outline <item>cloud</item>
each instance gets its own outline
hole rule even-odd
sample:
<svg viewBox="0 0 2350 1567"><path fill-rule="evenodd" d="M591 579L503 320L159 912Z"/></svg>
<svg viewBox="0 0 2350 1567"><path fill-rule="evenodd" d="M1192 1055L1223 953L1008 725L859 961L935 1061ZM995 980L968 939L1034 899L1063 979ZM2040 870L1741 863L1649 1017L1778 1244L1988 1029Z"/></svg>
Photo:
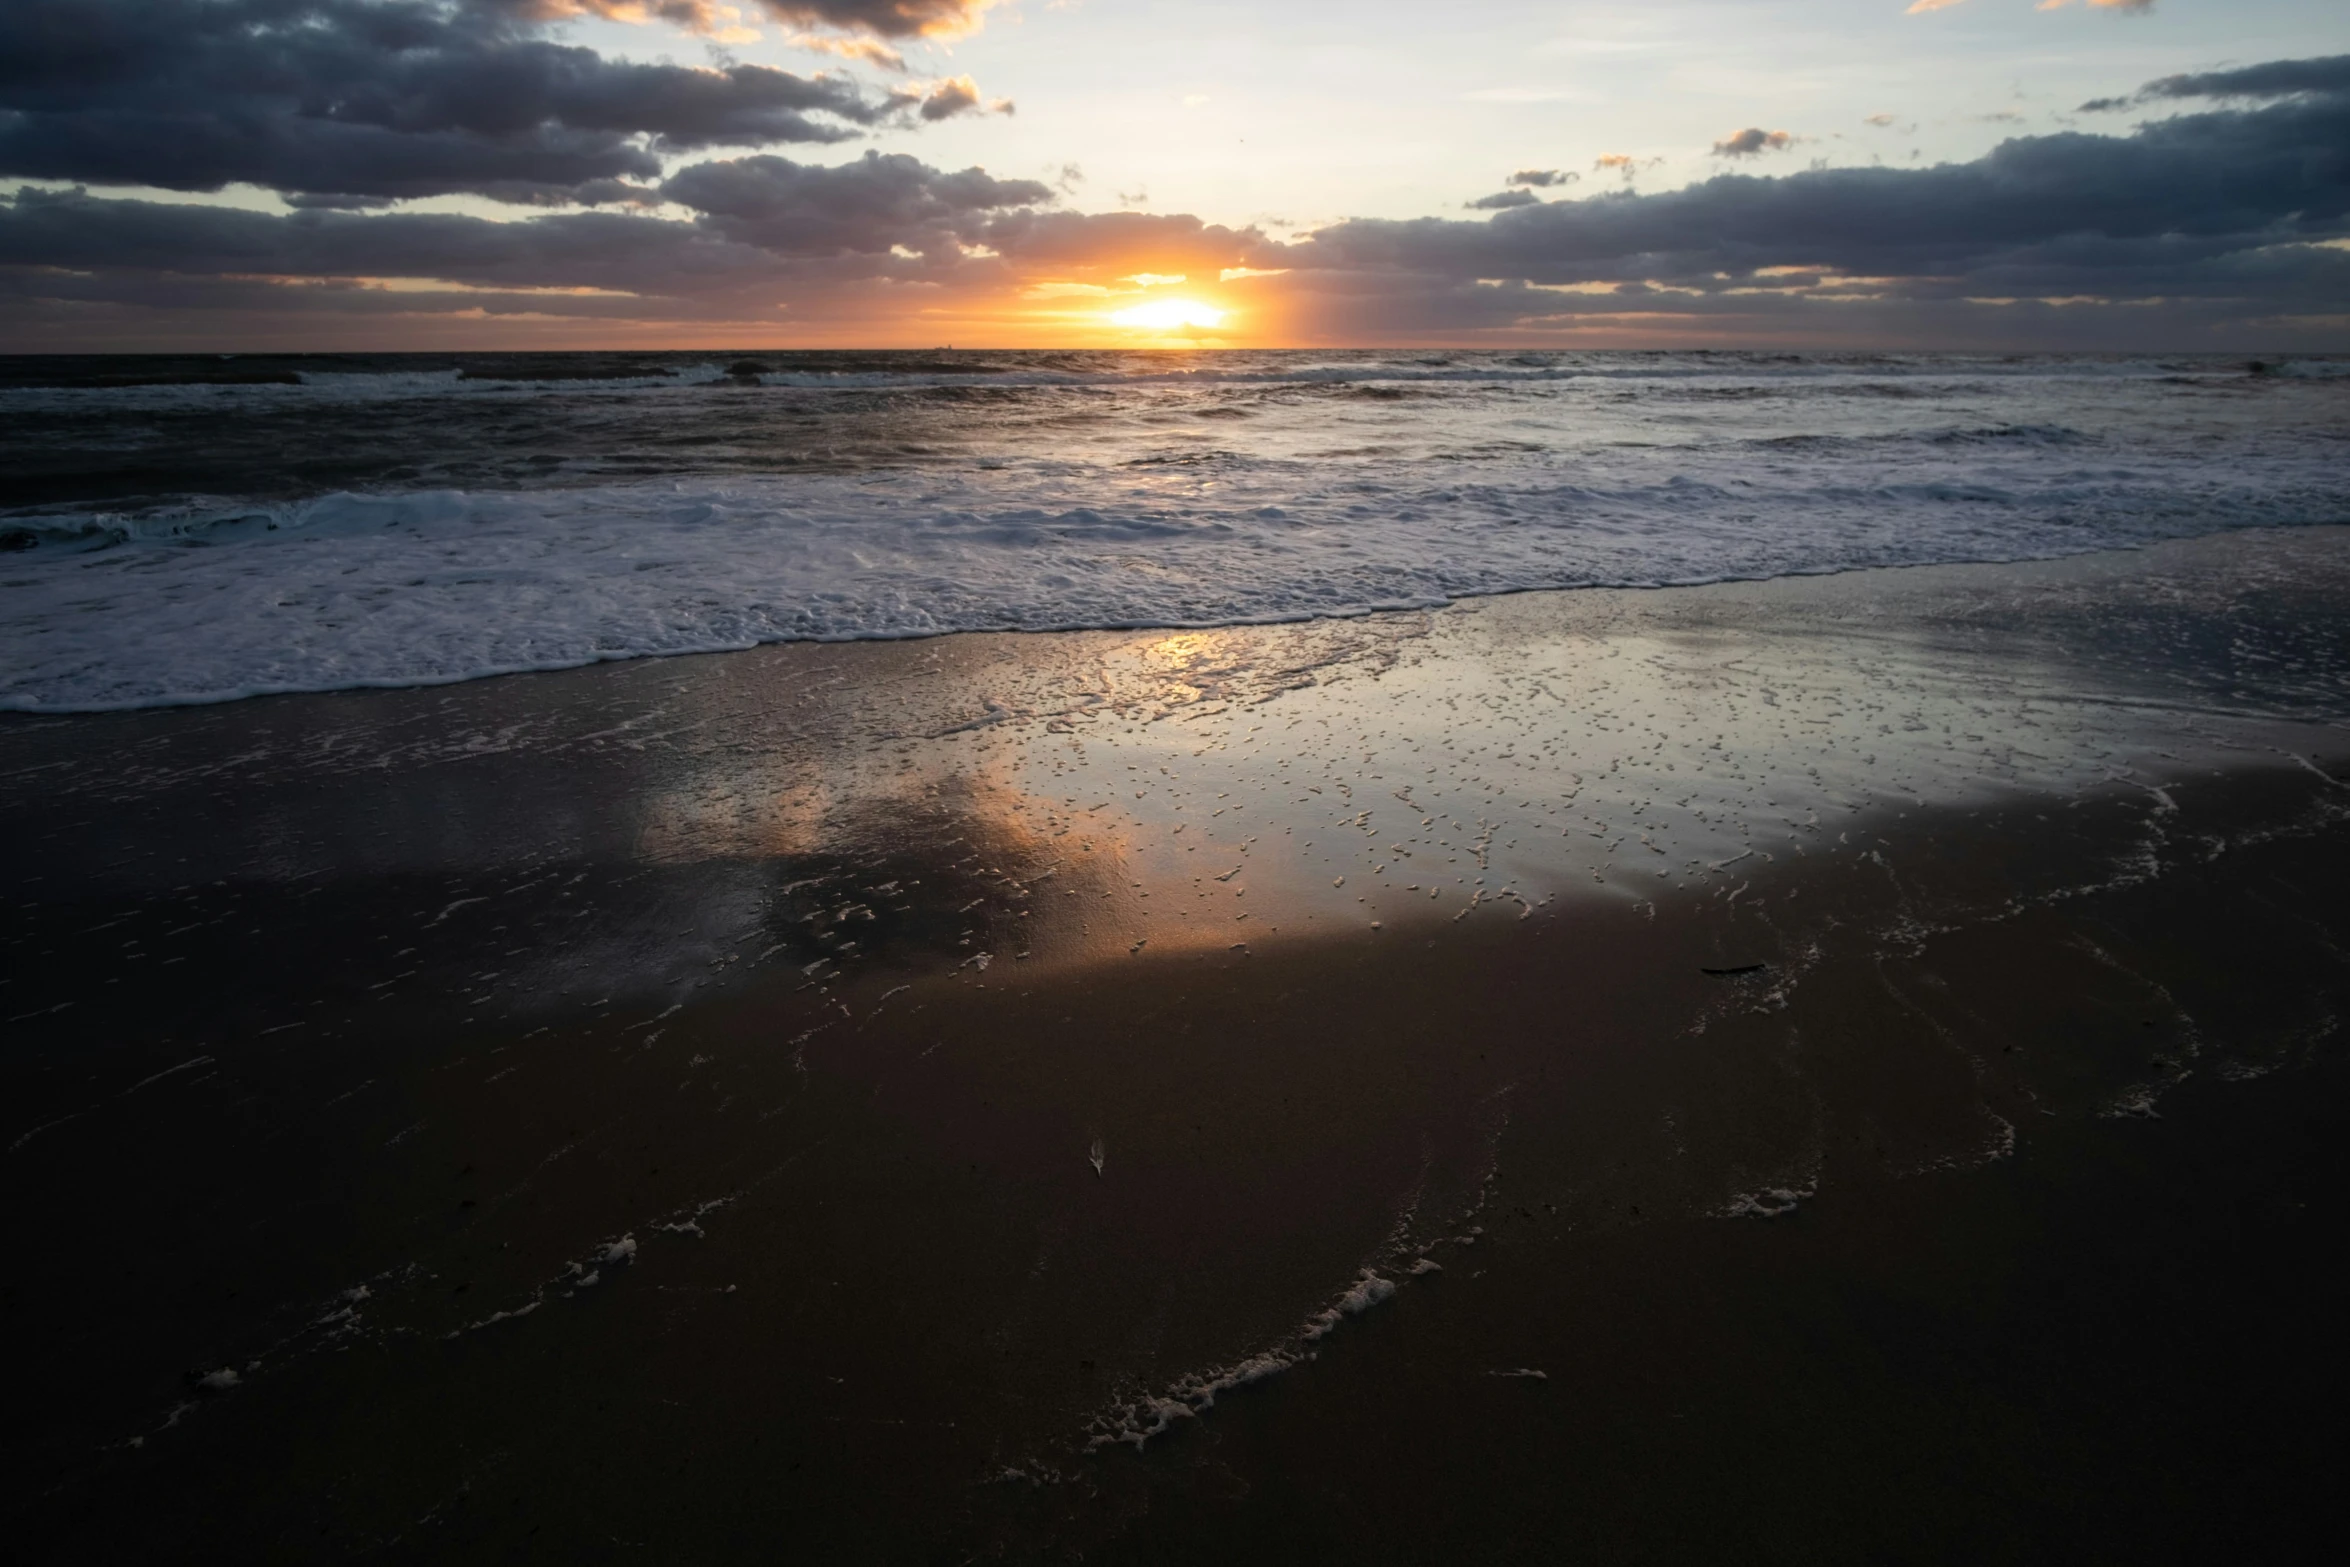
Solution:
<svg viewBox="0 0 2350 1567"><path fill-rule="evenodd" d="M1133 212L1088 214L1030 209L995 212L979 233L984 244L1018 267L1050 269L1056 276L1123 277L1146 271L1164 274L1215 275L1226 269L1247 267L1280 268L1282 249L1253 229L1241 230L1207 224L1192 215L1156 215Z"/></svg>
<svg viewBox="0 0 2350 1567"><path fill-rule="evenodd" d="M473 9L526 22L557 21L587 16L632 23L663 21L696 33L716 34L740 23L740 9L710 0L470 0Z"/></svg>
<svg viewBox="0 0 2350 1567"><path fill-rule="evenodd" d="M937 121L968 113L991 113L1009 115L1016 112L1014 103L1007 98L984 103L976 82L967 74L937 81L925 92L900 93L892 96L918 106L919 117L925 121Z"/></svg>
<svg viewBox="0 0 2350 1567"><path fill-rule="evenodd" d="M888 38L956 38L976 31L997 0L760 0L766 11L780 20L807 26L822 26L867 33Z"/></svg>
<svg viewBox="0 0 2350 1567"><path fill-rule="evenodd" d="M710 281L768 259L697 224L600 213L565 214L507 223L451 214L306 211L284 216L210 205L103 199L80 192L25 190L0 209L0 268L34 268L99 274L134 292L170 278L315 279L427 278L484 287L658 289L697 276ZM19 290L43 280L17 277Z"/></svg>
<svg viewBox="0 0 2350 1567"><path fill-rule="evenodd" d="M877 38L859 36L839 37L813 33L797 33L784 40L789 47L858 61L899 73L907 69L905 58L900 51Z"/></svg>
<svg viewBox="0 0 2350 1567"><path fill-rule="evenodd" d="M1712 156L1729 158L1758 156L1767 151L1782 151L1792 146L1797 138L1787 131L1767 131L1759 127L1748 127L1714 143L1712 149Z"/></svg>
<svg viewBox="0 0 2350 1567"><path fill-rule="evenodd" d="M2350 55L2283 61L2223 71L2178 75L2157 79L2128 97L2097 99L2081 106L2084 111L2117 109L2165 99L2192 99L2197 98L2267 100L2313 94L2350 94Z"/></svg>
<svg viewBox="0 0 2350 1567"><path fill-rule="evenodd" d="M1638 158L1627 154L1609 153L1598 156L1592 165L1595 172L1617 172L1627 184L1644 170L1659 166L1665 161L1662 157Z"/></svg>
<svg viewBox="0 0 2350 1567"><path fill-rule="evenodd" d="M2292 92L2266 107L2192 114L2144 125L2125 137L2068 133L2012 138L1976 161L1921 169L1829 168L1766 178L1732 173L1652 196L1623 192L1502 211L1483 221L1354 220L1324 228L1284 252L1295 279L1327 280L1326 321L1388 334L1606 317L1632 308L1704 319L1741 315L1810 323L1907 319L1997 311L1979 301L2105 301L2112 332L2150 332L2167 316L2201 312L2240 320L2290 313L2350 316L2350 119L2350 92L2327 70L2263 68L2199 85L2197 93ZM2084 322L2100 310L2084 303L2068 319Z"/></svg>
<svg viewBox="0 0 2350 1567"><path fill-rule="evenodd" d="M713 69L617 60L537 35L544 20L589 9L697 21L717 14L701 3L615 8L552 0L11 0L0 8L0 175L208 191L236 181L312 197L397 199L465 192L525 203L579 200L591 189L659 177L665 155L713 147L836 142L913 113L934 120L967 106L958 101L870 95L852 80L736 64Z"/></svg>
<svg viewBox="0 0 2350 1567"><path fill-rule="evenodd" d="M1562 188L1580 180L1580 175L1574 172L1540 168L1521 168L1508 176L1504 190L1476 198L1463 204L1466 209L1476 211L1498 211L1538 204L1541 199L1532 193L1536 189Z"/></svg>
<svg viewBox="0 0 2350 1567"><path fill-rule="evenodd" d="M655 194L678 217L584 211L505 222L459 214L315 209L280 215L215 205L118 199L26 188L0 204L0 340L19 339L39 323L152 318L158 314L233 316L256 338L329 317L407 334L479 314L608 329L623 323L775 322L790 314L868 324L900 317L910 288L936 299L1001 299L1018 284L999 248L1023 245L1057 271L1141 269L1134 258L1196 255L1216 266L1244 263L1255 236L1208 229L1191 219L1142 219L1158 231L1123 233L1084 218L1036 229L1002 227L1053 194L1044 183L932 168L904 155L871 154L842 166L805 165L767 154L683 168Z"/></svg>
<svg viewBox="0 0 2350 1567"><path fill-rule="evenodd" d="M977 30L996 0L748 0L779 22L809 28L827 28L891 39L959 37ZM534 21L558 20L589 15L626 22L665 21L697 32L715 33L736 23L737 8L707 0L470 0L476 7Z"/></svg>
<svg viewBox="0 0 2350 1567"><path fill-rule="evenodd" d="M1508 212L1486 223L1351 221L1318 232L1315 248L1372 265L1431 266L1473 277L1520 277L1541 284L1746 273L1773 266L1818 266L1856 275L1950 276L2059 242L2143 248L2196 238L2222 238L2239 247L2340 235L2350 214L2350 93L2249 111L2200 114L2150 124L2125 137L2065 133L2010 139L1976 161L1912 170L1854 168L1807 171L1774 178L1727 174L1675 191L1646 195L1620 193Z"/></svg>
<svg viewBox="0 0 2350 1567"><path fill-rule="evenodd" d="M1061 210L1052 185L876 153L830 165L762 153L704 161L604 194L649 205L501 220L367 209L364 193L327 193L290 215L27 189L0 205L0 340L19 347L198 340L208 330L400 344L487 314L527 341L606 341L709 323L732 337L793 322L838 340L901 341L947 320L1021 334L1020 322L1085 318L1070 301L1144 273L1218 280L1219 299L1288 340L2066 345L2129 348L2350 345L2350 82L2329 63L2298 61L2147 85L2156 100L2215 103L2118 133L2016 136L1975 160L1929 167L1722 173L1677 190L1543 201L1522 185L1471 217L1340 221L1287 242L1181 215Z"/></svg>
<svg viewBox="0 0 2350 1567"><path fill-rule="evenodd" d="M664 199L700 214L704 231L779 255L884 254L900 248L926 252L980 239L989 216L1050 201L1054 190L1039 181L998 179L977 168L946 174L907 155L870 152L854 163L830 167L797 163L771 154L699 163L681 170L660 187Z"/></svg>

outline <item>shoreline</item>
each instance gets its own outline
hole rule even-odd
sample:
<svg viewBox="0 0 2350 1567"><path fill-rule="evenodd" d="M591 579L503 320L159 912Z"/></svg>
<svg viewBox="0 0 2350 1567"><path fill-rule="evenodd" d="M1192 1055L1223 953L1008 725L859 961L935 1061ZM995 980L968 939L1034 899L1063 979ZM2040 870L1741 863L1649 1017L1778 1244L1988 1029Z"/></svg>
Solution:
<svg viewBox="0 0 2350 1567"><path fill-rule="evenodd" d="M2129 1250L2129 1196L2209 1183L2176 1243L2230 1256L2229 1201L2265 1202L2298 1115L2340 1118L2345 919L2324 893L2350 865L2350 529L2224 535L2117 557L1490 599L1437 613L1200 633L1011 635L772 648L461 685L0 726L0 795L44 829L12 874L8 1160L39 1206L14 1321L60 1351L12 1448L28 1524L155 1555L227 1529L291 1560L306 1542L460 1557L628 1532L710 1560L801 1547L890 1560L942 1549L1146 1560L1186 1539L1271 1558L1320 1529L1390 1552L1325 1511L1367 1477L1433 1516L1517 1519L1486 1542L1505 1553L1578 1537L1516 1490L1606 1429L1647 1429L1639 1388L1674 1386L1715 1431L1783 1429L1575 1282L1611 1278L1668 1317L1716 1294L1787 1313L1753 1375L1793 1375L1881 1254L1936 1277L1906 1225L1951 1224L1950 1303L2019 1268L2121 1311L2116 1343L2146 1341L2127 1294L2031 1238L2078 1223L2058 1171L2095 1174L2097 1224ZM2085 1394L2108 1362L2084 1344L2020 1453L2193 1532L2196 1501L2135 1482ZM1963 1432L1890 1412L1942 1381L1869 1329L1877 1369L1847 1367L1819 1413L1896 1430L1904 1454L1972 1451ZM1610 1493L1565 1487L1610 1519L1666 1518L1697 1450L1674 1441L1615 1459ZM2315 1258L2336 1242L2314 1174L2271 1229ZM1377 1454L1403 1421L1491 1459L1495 1472ZM1486 1396L1574 1389L1595 1426L1489 1411ZM1092 1439L1155 1422L1166 1400L1200 1406L1136 1451ZM2310 1390L2342 1385L2339 1355L2292 1337ZM1839 1496L1887 1479L1865 1451L1837 1449ZM2296 1477L2331 1462L2321 1442L2258 1452ZM2023 1481L1988 1477L1996 1509L2036 1507ZM1598 1361L1546 1322L1615 1336ZM2018 1347L1972 1348L2002 1387ZM1819 1538L1884 1548L1882 1520ZM1211 1387L1268 1354L1290 1369Z"/></svg>
<svg viewBox="0 0 2350 1567"><path fill-rule="evenodd" d="M0 725L32 719L70 719L215 706L279 698L434 689L537 675L559 675L614 664L730 656L767 648L931 641L961 637L1040 637L1210 634L1480 609L1484 605L1527 596L1670 593L1857 575L1895 577L1912 572L2058 565L2068 561L2121 557L2249 535L2335 534L2350 530L2345 522L2249 523L2221 526L2209 532L2119 545L2103 543L2009 555L1961 556L1918 561L1868 562L1638 582L1598 581L1465 591L1420 601L1215 620L1153 620L1116 624L1087 621L1031 626L998 625L833 634L776 635L749 640L613 652L562 662L498 666L454 674L361 678L326 684L288 684L87 704L40 704L36 699L0 698ZM253 509L235 510L229 520L243 520Z"/></svg>

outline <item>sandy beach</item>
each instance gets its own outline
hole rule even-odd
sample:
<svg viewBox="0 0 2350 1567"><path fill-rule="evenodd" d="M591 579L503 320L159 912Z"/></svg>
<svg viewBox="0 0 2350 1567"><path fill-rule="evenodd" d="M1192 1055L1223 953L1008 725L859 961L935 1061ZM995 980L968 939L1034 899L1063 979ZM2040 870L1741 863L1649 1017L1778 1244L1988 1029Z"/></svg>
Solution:
<svg viewBox="0 0 2350 1567"><path fill-rule="evenodd" d="M11 1562L1246 1567L2074 1567L2294 1563L2323 1549L2350 1447L2350 5L2304 0L1817 4L1156 5L995 0L6 0L0 6L0 1287L0 1534Z"/></svg>
<svg viewBox="0 0 2350 1567"><path fill-rule="evenodd" d="M19 1230L4 1306L22 1356L8 1513L39 1559L810 1560L2136 1560L2277 1546L2339 1467L2346 1073L2338 1018L2350 990L2350 530L2310 527L2051 561L1474 599L1437 611L1194 632L1090 632L783 646L453 684L0 723L0 797L9 818L4 1156Z"/></svg>

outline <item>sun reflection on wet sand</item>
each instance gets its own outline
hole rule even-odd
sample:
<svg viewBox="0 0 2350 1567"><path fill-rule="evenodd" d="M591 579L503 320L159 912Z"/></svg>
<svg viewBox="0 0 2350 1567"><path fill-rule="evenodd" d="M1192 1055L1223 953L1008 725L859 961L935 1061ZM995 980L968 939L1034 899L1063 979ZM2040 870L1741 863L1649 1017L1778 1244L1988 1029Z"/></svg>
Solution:
<svg viewBox="0 0 2350 1567"><path fill-rule="evenodd" d="M1381 937L1468 920L1523 920L1582 901L1639 907L1666 893L1733 898L1757 870L1810 856L1855 853L1854 829L1910 808L2074 791L2108 777L2134 718L2070 705L2011 658L1996 683L1967 678L1948 640L1853 637L1822 663L1804 645L1686 614L1673 624L1646 617L1638 594L1492 600L1447 614L1278 628L1071 635L1044 643L973 638L871 656L896 707L877 734L873 713L803 696L804 724L777 740L684 747L641 799L637 854L655 864L731 859L875 864L977 844L1005 890L970 913L988 959L1044 967L1241 951L1302 939ZM1838 587L1708 589L1685 602L1737 604L1800 592L1837 617ZM692 726L737 723L742 694L730 684L684 695ZM788 667L823 655L776 648L744 657Z"/></svg>
<svg viewBox="0 0 2350 1567"><path fill-rule="evenodd" d="M804 1427L815 1493L904 1484L930 1505L984 1469L1100 1475L1088 1444L1137 1440L1313 1353L1340 1376L1355 1316L1537 1258L1579 1279L1591 1237L1787 1216L1858 1182L1997 1165L2055 1120L2146 1117L2194 1084L2257 1078L2313 1051L2332 1014L2296 1014L2335 937L2279 887L2342 830L2339 660L2282 654L2306 618L2254 596L2344 565L2316 536L1994 573L1966 568L1665 593L1550 595L1311 625L777 648L456 688L104 720L122 746L40 751L61 726L17 728L14 782L58 832L25 845L23 936L105 929L16 981L27 1052L19 1167L77 1204L26 1216L51 1249L97 1233L147 1284L28 1303L62 1337L76 1314L134 1323L173 1368L234 1364L251 1407L299 1389L368 1418L320 1428L317 1463L415 1502L372 1445L450 1408L577 1412L581 1381L636 1414L686 1401L724 1439ZM186 1420L233 1448L250 1429L153 1400L144 1364L79 1397L78 1453ZM2192 990L2249 974L2291 1029L2208 1027ZM236 1217L191 1243L158 1234L157 1169ZM517 1463L567 1464L613 1428L547 1415ZM1456 1381L1537 1364L1413 1341ZM186 962L171 987L105 984L155 951ZM73 903L39 904L51 861L95 865ZM840 1432L920 1430L931 1448L848 1449ZM2220 982L2164 956L2226 942ZM1525 1283L1478 1285L1544 1332ZM318 1226L319 1192L349 1192L353 1223Z"/></svg>

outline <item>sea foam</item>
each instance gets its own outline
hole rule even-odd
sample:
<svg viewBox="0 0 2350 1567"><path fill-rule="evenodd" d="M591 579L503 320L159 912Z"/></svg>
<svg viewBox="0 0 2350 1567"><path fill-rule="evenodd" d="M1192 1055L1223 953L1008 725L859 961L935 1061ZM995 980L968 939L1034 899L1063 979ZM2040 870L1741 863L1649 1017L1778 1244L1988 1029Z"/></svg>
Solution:
<svg viewBox="0 0 2350 1567"><path fill-rule="evenodd" d="M497 483L355 489L273 501L183 496L109 510L99 503L16 508L0 531L0 709L70 712L218 701L264 693L432 684L633 657L739 649L773 641L916 637L962 631L1211 627L1439 606L1465 596L1591 586L1647 587L1933 563L2048 558L2244 527L2350 522L2350 452L2340 434L2337 381L2253 402L2223 379L2175 385L2154 365L2060 365L2036 376L1981 361L1908 368L1506 360L1368 364L1253 355L1214 372L1146 364L1111 378L1036 358L988 376L930 373L887 394L718 384L704 365L657 383L491 389L427 374L319 376L314 386L6 394L107 441L159 403L201 397L232 409L298 405L363 446L373 428L424 419L385 452L413 470L428 447L492 449L483 420L526 419L531 440L614 424L614 441L680 435L656 478L575 472L527 483L528 447L484 469ZM830 471L742 471L784 438L864 443ZM734 470L684 436L724 428ZM959 402L961 383L982 380L1002 397ZM71 410L115 397L104 417Z"/></svg>

